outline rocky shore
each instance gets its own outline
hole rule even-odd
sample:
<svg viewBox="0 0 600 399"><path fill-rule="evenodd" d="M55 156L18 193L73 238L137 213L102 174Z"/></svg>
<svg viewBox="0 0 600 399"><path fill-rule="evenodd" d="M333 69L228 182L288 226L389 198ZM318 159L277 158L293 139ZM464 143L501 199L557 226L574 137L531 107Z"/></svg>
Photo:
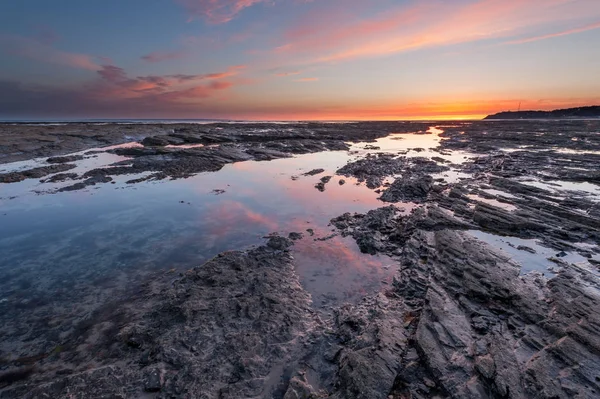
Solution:
<svg viewBox="0 0 600 399"><path fill-rule="evenodd" d="M600 121L561 122L483 122L440 124L442 140L431 156L378 152L376 146L337 170L335 180L321 169L309 170L301 179L315 179L316 190L350 177L380 194L381 207L362 214L345 213L330 220L335 233L354 239L363 253L389 255L398 269L392 283L378 293L326 311L314 307L294 268L294 242L311 239L307 234L271 235L257 248L224 253L181 274L158 273L133 291L95 312L62 339L65 344L37 355L0 358L0 398L272 398L597 398L600 394L600 193ZM3 183L43 177L78 181L65 189L69 191L107 182L116 176L150 172L142 181L181 178L203 171L217 171L226 164L248 160L268 160L321 151L348 151L352 141L373 141L391 133L426 132L431 124L390 122L346 124L176 126L138 138L141 145L109 151L131 158L111 166L93 169L81 175L65 173L78 158L48 158L45 172L34 169L0 174ZM519 257L533 257L545 267L529 270ZM473 154L459 161L443 158L458 151ZM59 155L43 145L34 154ZM398 207L403 202L414 205L409 214ZM497 247L495 240L504 240L511 253Z"/></svg>

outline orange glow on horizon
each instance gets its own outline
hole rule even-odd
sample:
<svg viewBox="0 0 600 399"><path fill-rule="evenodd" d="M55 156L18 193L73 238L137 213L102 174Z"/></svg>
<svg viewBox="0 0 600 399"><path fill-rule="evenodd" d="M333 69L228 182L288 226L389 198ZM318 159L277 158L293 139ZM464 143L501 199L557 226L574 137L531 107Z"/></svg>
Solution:
<svg viewBox="0 0 600 399"><path fill-rule="evenodd" d="M339 107L335 110L324 106L322 111L304 111L292 112L282 109L271 112L253 113L236 119L283 121L365 121L430 120L480 120L491 114L508 111L517 111L520 104L521 110L539 110L548 111L556 109L581 107L600 104L600 98L596 99L578 99L531 101L507 100L466 101L430 103L382 107L353 105L349 107ZM290 105L290 109L295 108Z"/></svg>

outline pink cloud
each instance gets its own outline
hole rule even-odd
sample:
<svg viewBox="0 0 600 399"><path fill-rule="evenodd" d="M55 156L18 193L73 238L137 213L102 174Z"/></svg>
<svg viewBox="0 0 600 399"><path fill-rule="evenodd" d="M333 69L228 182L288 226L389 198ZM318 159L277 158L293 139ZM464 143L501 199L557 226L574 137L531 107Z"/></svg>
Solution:
<svg viewBox="0 0 600 399"><path fill-rule="evenodd" d="M47 44L31 38L14 35L0 35L0 50L12 55L47 63L94 71L101 69L100 65L97 64L92 56L84 54L72 53L58 50Z"/></svg>
<svg viewBox="0 0 600 399"><path fill-rule="evenodd" d="M148 54L141 57L142 60L152 63L156 63L166 61L183 58L188 54L184 51L180 51L164 52L159 51L153 52Z"/></svg>
<svg viewBox="0 0 600 399"><path fill-rule="evenodd" d="M520 36L560 24L572 26L592 17L600 17L597 0L472 0L460 3L431 0L413 1L409 6L397 7L367 19L348 14L342 10L331 10L327 13L322 12L317 16L310 14L300 19L297 25L292 27L283 35L284 41L272 50L273 57L284 56L287 61L293 56L300 60L297 65L337 61L356 58L382 56L431 47ZM580 30L572 28L564 30L563 35L574 33Z"/></svg>
<svg viewBox="0 0 600 399"><path fill-rule="evenodd" d="M314 82L319 80L319 78L313 77L306 77L308 78L304 78L296 79L295 82Z"/></svg>
<svg viewBox="0 0 600 399"><path fill-rule="evenodd" d="M269 2L269 0L175 0L175 2L184 7L189 14L191 18L200 18L212 23L224 23L230 21L241 11L258 3Z"/></svg>
<svg viewBox="0 0 600 399"><path fill-rule="evenodd" d="M110 98L149 98L156 96L163 101L175 101L183 99L206 98L217 92L231 88L234 84L230 81L225 81L221 79L235 76L244 66L232 66L224 71L206 74L188 75L177 74L173 75L156 75L129 77L123 68L112 65L103 65L97 73L101 80L92 84L88 89L90 96Z"/></svg>
<svg viewBox="0 0 600 399"><path fill-rule="evenodd" d="M288 72L281 72L275 73L275 76L279 77L283 77L297 75L301 73L301 71L290 71Z"/></svg>
<svg viewBox="0 0 600 399"><path fill-rule="evenodd" d="M583 32L596 29L600 29L600 22L591 24L577 28L562 31L549 34L530 37L527 38L514 40L506 42L505 44L522 44L536 41L549 39Z"/></svg>

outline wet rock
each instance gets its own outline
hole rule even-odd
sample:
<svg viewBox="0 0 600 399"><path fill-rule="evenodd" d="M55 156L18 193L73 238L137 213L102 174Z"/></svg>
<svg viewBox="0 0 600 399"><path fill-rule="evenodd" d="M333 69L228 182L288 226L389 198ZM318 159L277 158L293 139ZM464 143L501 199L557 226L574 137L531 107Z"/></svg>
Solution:
<svg viewBox="0 0 600 399"><path fill-rule="evenodd" d="M427 175L409 175L396 179L383 193L380 198L382 201L389 202L423 202L426 200L429 193L433 188L433 180L431 176Z"/></svg>
<svg viewBox="0 0 600 399"><path fill-rule="evenodd" d="M298 232L291 232L290 234L289 232L288 238L293 241L299 240L303 238L303 234Z"/></svg>
<svg viewBox="0 0 600 399"><path fill-rule="evenodd" d="M449 229L461 225L460 221L450 222L447 215L440 224L429 218L437 212L417 211L401 222L405 239L399 243L390 238L398 229L391 229L388 223L375 224L370 236L380 235L379 241L388 243L379 252L394 253L394 245L402 246L402 267L393 284L394 294L387 297L412 314L406 326L409 340L417 346L418 361L403 363L392 392L405 395L431 395L435 392L452 397L478 398L483 397L532 397L543 391L544 397L593 397L592 391L599 392L600 382L594 379L594 369L600 365L600 357L596 353L599 340L596 327L587 328L600 323L600 290L587 291L582 287L592 281L594 286L600 287L598 278L585 270L564 268L547 283L538 274L519 279L520 266L499 252L463 232ZM359 225L366 234L369 230L360 217L347 214L335 219L331 222L353 233ZM426 385L410 376L423 374L433 382ZM361 323L352 324L359 334ZM584 325L579 325L580 320L590 320ZM433 229L422 230L425 225ZM569 330L569 336L562 335Z"/></svg>
<svg viewBox="0 0 600 399"><path fill-rule="evenodd" d="M326 171L325 170L321 168L317 168L319 169L314 169L310 171L303 174L303 176L314 176L322 173Z"/></svg>
<svg viewBox="0 0 600 399"><path fill-rule="evenodd" d="M24 380L28 378L32 375L34 371L34 367L23 367L21 368L14 369L0 373L0 389L10 385L17 382Z"/></svg>
<svg viewBox="0 0 600 399"><path fill-rule="evenodd" d="M331 180L332 176L325 176L320 179L320 182L315 185L315 188L322 192L325 191L325 187L327 183Z"/></svg>
<svg viewBox="0 0 600 399"><path fill-rule="evenodd" d="M478 203L475 208L473 214L473 221L478 224L484 229L496 233L511 235L515 235L524 238L532 238L531 231L544 232L548 228L532 218L525 218L498 207L483 203Z"/></svg>
<svg viewBox="0 0 600 399"><path fill-rule="evenodd" d="M78 174L74 173L59 173L57 174L52 176L48 178L41 180L41 182L46 183L54 183L63 182L67 180L74 180L78 178Z"/></svg>
<svg viewBox="0 0 600 399"><path fill-rule="evenodd" d="M280 236L276 236L276 235L270 237L266 244L269 248L280 251L284 251L288 250L292 245L293 247L293 241L290 239Z"/></svg>
<svg viewBox="0 0 600 399"><path fill-rule="evenodd" d="M60 163L58 164L65 163L69 163L78 161L84 159L84 156L80 155L72 155L68 156L51 157L46 160L47 163Z"/></svg>
<svg viewBox="0 0 600 399"><path fill-rule="evenodd" d="M251 160L271 160L289 157L293 154L302 154L330 150L339 150L347 148L347 144L342 140L329 140L325 139L317 140L284 140L276 142L270 137L260 136L260 140L251 140L241 143L227 143L216 146L209 146L183 149L159 147L130 147L113 149L108 151L119 155L133 157L133 159L117 163L111 166L91 170L85 173L83 177L87 178L95 176L114 176L130 174L138 174L152 171L151 180L186 178L201 172L212 172L220 170L226 164ZM86 185L73 185L70 189L80 189ZM135 183L141 180L135 179L129 181Z"/></svg>
<svg viewBox="0 0 600 399"><path fill-rule="evenodd" d="M141 144L145 146L159 146L176 145L180 145L187 142L180 138L169 135L162 135L160 136L147 137L142 140Z"/></svg>
<svg viewBox="0 0 600 399"><path fill-rule="evenodd" d="M366 182L367 187L374 189L380 187L383 183L384 177L393 176L402 172L408 167L408 161L404 158L398 158L392 155L386 154L379 154L377 155L368 155L364 159L360 159L354 162L351 162L336 171L338 175L350 177L356 177L361 182Z"/></svg>
<svg viewBox="0 0 600 399"><path fill-rule="evenodd" d="M58 189L58 192L63 192L74 191L78 190L83 189L89 186L93 186L97 184L106 183L112 182L114 180L109 176L98 175L90 177L83 181L75 184Z"/></svg>
<svg viewBox="0 0 600 399"><path fill-rule="evenodd" d="M319 397L312 386L307 382L305 377L302 375L300 376L295 376L290 380L288 388L282 399L315 399Z"/></svg>
<svg viewBox="0 0 600 399"><path fill-rule="evenodd" d="M164 379L164 373L161 369L153 368L145 372L144 379L144 391L149 392L156 392L160 391L163 385Z"/></svg>
<svg viewBox="0 0 600 399"><path fill-rule="evenodd" d="M403 355L407 346L407 336L402 321L404 309L401 303L389 299L383 293L375 296L366 298L361 304L354 306L346 305L335 311L335 325L334 330L342 346L337 357L338 371L335 392L329 396L335 398L386 399L394 384L397 373L401 368Z"/></svg>
<svg viewBox="0 0 600 399"><path fill-rule="evenodd" d="M337 233L333 233L323 237L315 238L314 241L318 241L323 242L328 241L338 236L338 234Z"/></svg>
<svg viewBox="0 0 600 399"><path fill-rule="evenodd" d="M38 179L51 174L56 173L63 172L72 169L77 166L73 164L57 164L55 165L45 166L17 172L12 172L0 174L0 183L13 183L22 181L29 178L34 178Z"/></svg>
<svg viewBox="0 0 600 399"><path fill-rule="evenodd" d="M517 250L525 251L536 255L537 251L529 247L523 245L519 245L518 247L517 245Z"/></svg>
<svg viewBox="0 0 600 399"><path fill-rule="evenodd" d="M365 215L347 213L331 220L331 224L341 231L344 236L351 235L356 241L362 253L374 254L383 251L390 246L389 237L392 233L402 231L404 227L403 219L400 215L400 210L393 206L390 206L370 211ZM392 238L397 240L397 237Z"/></svg>

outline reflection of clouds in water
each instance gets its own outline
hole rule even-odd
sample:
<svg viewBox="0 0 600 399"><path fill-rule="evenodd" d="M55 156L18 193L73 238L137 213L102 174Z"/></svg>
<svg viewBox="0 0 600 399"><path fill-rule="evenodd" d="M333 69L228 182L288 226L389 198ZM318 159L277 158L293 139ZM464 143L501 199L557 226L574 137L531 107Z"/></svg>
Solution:
<svg viewBox="0 0 600 399"><path fill-rule="evenodd" d="M353 239L337 237L325 242L313 241L317 237L324 237L332 233L327 225L330 219L346 212L364 212L384 205L377 199L378 194L362 185L356 186L356 179L344 177L346 184L340 187L336 176L327 184L325 192L320 192L313 186L324 176L334 176L337 169L345 165L352 157L345 151L331 151L264 162L249 161L227 165L218 172L204 173L185 179L146 182L127 186L121 183L128 178L115 179L116 184L103 184L87 190L53 195L31 195L32 180L23 185L0 185L0 190L15 189L18 200L2 200L3 211L10 215L0 217L0 239L13 237L20 232L33 232L31 237L25 236L7 250L13 256L30 260L32 272L22 278L34 278L43 269L48 271L48 277L60 282L65 273L48 265L60 264L70 271L74 280L82 279L93 270L118 271L119 265L113 261L114 254L128 253L127 268L140 271L169 267L192 267L224 250L234 250L265 241L261 237L270 232L278 232L283 235L293 231L303 232L306 237L295 244L297 269L308 289L314 295L333 292L345 298L356 298L363 294L375 291L392 272L382 267L394 263L388 259L361 254ZM78 162L80 171L122 159L113 154L99 154L99 156ZM301 176L306 171L321 167L326 171L318 176ZM87 240L61 242L65 235L71 239L83 233ZM225 193L217 196L210 192L214 189L224 189ZM313 228L317 234L311 238L306 232L306 228ZM427 139L434 135L415 135L415 140ZM75 248L80 256L72 259L68 256ZM81 258L86 258L85 267L81 267ZM27 249L36 247L35 255ZM413 143L411 147L427 146ZM38 245L43 236L44 246ZM300 176L295 182L291 176ZM97 256L101 251L107 256Z"/></svg>
<svg viewBox="0 0 600 399"><path fill-rule="evenodd" d="M318 306L325 303L351 301L380 289L384 281L389 282L395 272L395 268L387 267L395 262L387 256L373 256L361 253L352 238L343 238L339 236L323 242L315 241L310 236L297 242L293 249L295 258L296 269L301 278L304 286L312 295Z"/></svg>
<svg viewBox="0 0 600 399"><path fill-rule="evenodd" d="M255 231L259 225L268 230L277 230L279 225L276 221L269 217L253 210L241 202L230 200L225 200L207 208L206 213L203 217L209 217L216 223L209 227L209 232L218 235L224 235L233 230L242 230Z"/></svg>

